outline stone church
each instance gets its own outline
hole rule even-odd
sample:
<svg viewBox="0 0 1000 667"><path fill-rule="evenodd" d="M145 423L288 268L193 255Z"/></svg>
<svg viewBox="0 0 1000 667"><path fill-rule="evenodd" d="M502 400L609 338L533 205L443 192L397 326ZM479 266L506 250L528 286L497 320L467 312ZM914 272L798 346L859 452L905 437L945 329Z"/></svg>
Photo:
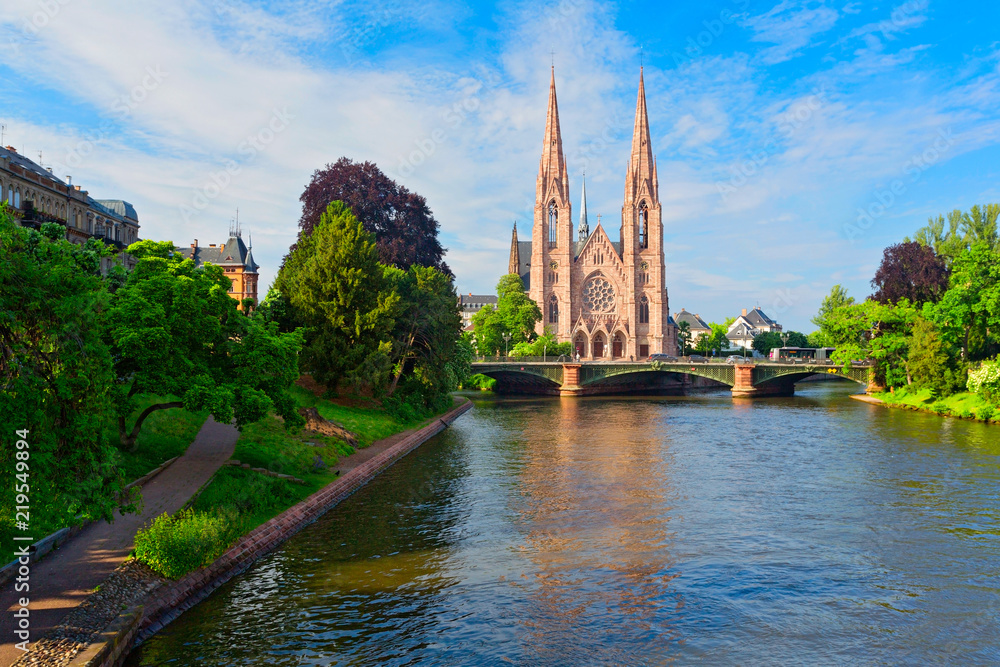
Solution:
<svg viewBox="0 0 1000 667"><path fill-rule="evenodd" d="M550 329L560 341L571 341L582 359L641 359L655 353L677 354L676 326L671 318L664 273L663 233L656 164L652 153L642 70L640 76L631 155L627 166L619 241L611 241L599 221L591 233L586 210L586 188L584 182L579 225L574 239L566 158L563 152L553 69L550 87L545 134L538 176L531 242L519 241L515 224L511 246L509 272L520 274L529 295L543 311L542 327Z"/></svg>

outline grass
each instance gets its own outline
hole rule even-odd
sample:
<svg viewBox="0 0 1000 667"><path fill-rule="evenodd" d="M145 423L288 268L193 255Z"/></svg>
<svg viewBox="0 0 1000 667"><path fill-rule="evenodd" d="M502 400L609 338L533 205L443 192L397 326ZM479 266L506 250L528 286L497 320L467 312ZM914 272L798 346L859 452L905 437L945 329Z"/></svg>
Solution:
<svg viewBox="0 0 1000 667"><path fill-rule="evenodd" d="M901 389L894 392L885 392L872 395L890 406L905 407L932 412L942 415L996 422L1000 420L1000 407L985 400L976 394L965 392L938 399L933 398L929 390L915 390Z"/></svg>
<svg viewBox="0 0 1000 667"><path fill-rule="evenodd" d="M243 463L299 478L304 484L267 476L247 469L229 466L220 469L198 497L189 510L171 517L162 516L136 537L136 556L162 574L175 578L213 561L241 536L301 501L338 478L336 463L341 457L353 454L354 448L339 439L306 432L290 433L278 418L270 416L259 422L248 425L242 430L233 457ZM292 393L298 407L315 407L323 418L338 422L357 436L360 447L364 448L379 440L416 426L423 421L402 421L375 407L350 407L334 404L297 385ZM313 466L317 455L323 459L325 467Z"/></svg>

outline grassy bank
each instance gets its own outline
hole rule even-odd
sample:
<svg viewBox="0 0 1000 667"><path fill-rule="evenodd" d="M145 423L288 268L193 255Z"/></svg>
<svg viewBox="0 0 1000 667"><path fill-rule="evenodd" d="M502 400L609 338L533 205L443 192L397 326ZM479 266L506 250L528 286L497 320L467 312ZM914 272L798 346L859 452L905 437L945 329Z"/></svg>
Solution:
<svg viewBox="0 0 1000 667"><path fill-rule="evenodd" d="M941 415L992 422L1000 422L1000 406L987 402L977 395L970 393L960 393L944 398L936 399L932 397L929 390L909 390L904 389L893 392L887 392L871 394L876 398L893 407L901 407L926 411Z"/></svg>
<svg viewBox="0 0 1000 667"><path fill-rule="evenodd" d="M172 517L164 515L157 519L149 529L141 532L136 538L136 557L163 575L174 578L212 562L241 536L301 501L338 478L337 461L354 452L354 448L339 439L305 431L290 433L280 420L272 416L244 428L237 443L233 458L250 466L296 477L303 483L268 476L243 468L228 466L220 469L189 509ZM366 407L350 407L326 400L301 387L295 387L294 396L298 407L315 407L323 418L339 423L357 436L359 448L364 448L376 441L420 425L428 420L401 421L373 404Z"/></svg>
<svg viewBox="0 0 1000 667"><path fill-rule="evenodd" d="M137 449L132 452L119 452L118 466L126 483L136 480L168 460L183 453L194 438L207 417L207 413L191 413L178 407L153 413L144 423L137 441ZM53 514L50 507L36 503L31 507L31 524L34 538L38 540L67 526L65 517ZM0 519L0 542L3 546L0 555L1 564L7 564L15 558L13 536L23 534L13 529L13 517L3 515ZM155 403L177 400L172 397L148 395L142 395L138 397L138 407L128 420L130 427L143 409ZM108 437L117 442L117 425L108 424ZM87 520L94 518L85 514L80 518Z"/></svg>

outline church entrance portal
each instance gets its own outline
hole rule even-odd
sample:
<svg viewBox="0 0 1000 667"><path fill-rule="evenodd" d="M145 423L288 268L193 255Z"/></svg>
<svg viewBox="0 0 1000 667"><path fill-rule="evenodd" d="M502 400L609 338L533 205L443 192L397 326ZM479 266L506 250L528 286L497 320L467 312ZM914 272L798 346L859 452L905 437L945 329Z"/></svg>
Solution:
<svg viewBox="0 0 1000 667"><path fill-rule="evenodd" d="M605 341L604 336L599 333L594 337L593 344L593 356L595 359L604 358Z"/></svg>
<svg viewBox="0 0 1000 667"><path fill-rule="evenodd" d="M624 354L624 344L623 337L619 334L615 334L613 341L612 348L612 358L621 358Z"/></svg>

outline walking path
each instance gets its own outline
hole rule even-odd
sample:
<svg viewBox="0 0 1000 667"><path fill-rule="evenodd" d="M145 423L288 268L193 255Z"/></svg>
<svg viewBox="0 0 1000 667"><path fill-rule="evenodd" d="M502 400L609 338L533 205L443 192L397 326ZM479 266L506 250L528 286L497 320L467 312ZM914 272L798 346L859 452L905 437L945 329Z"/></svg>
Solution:
<svg viewBox="0 0 1000 667"><path fill-rule="evenodd" d="M91 524L62 547L31 566L29 593L16 593L13 588L15 582L11 581L0 590L0 667L7 667L24 654L14 646L14 611L19 596L30 596L30 627L32 643L59 623L66 614L76 607L127 558L132 549L135 533L146 523L157 516L178 511L233 453L239 433L233 426L218 423L209 417L186 452L171 465L143 487L143 510L141 514L119 515L113 523L101 522Z"/></svg>

